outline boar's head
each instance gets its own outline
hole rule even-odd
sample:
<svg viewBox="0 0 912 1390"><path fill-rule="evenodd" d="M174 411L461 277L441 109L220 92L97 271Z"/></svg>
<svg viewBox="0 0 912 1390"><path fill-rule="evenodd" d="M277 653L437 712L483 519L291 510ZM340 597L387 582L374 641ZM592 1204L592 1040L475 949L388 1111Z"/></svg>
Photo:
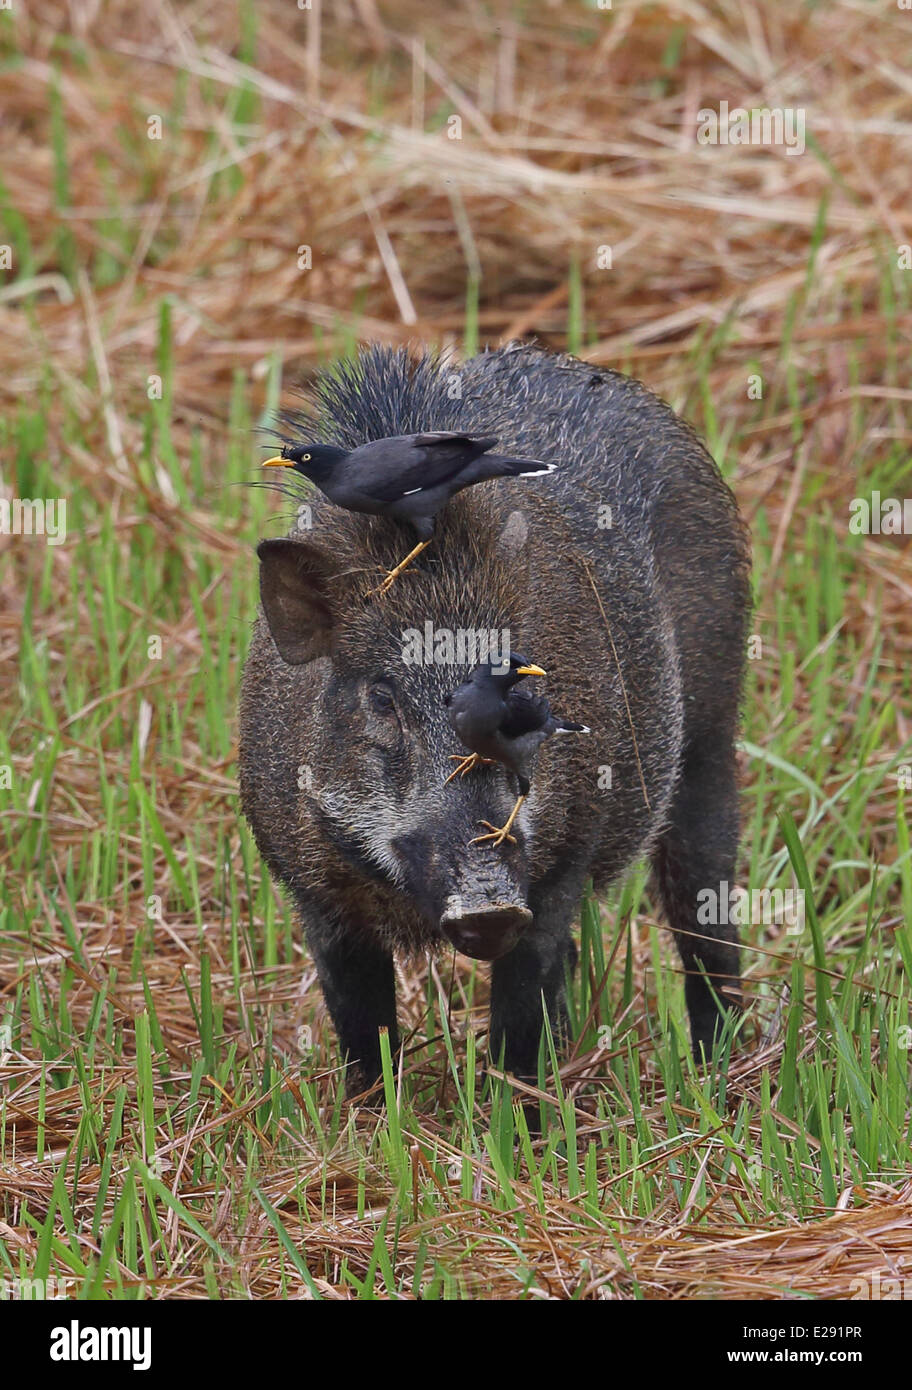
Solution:
<svg viewBox="0 0 912 1390"><path fill-rule="evenodd" d="M517 589L492 559L456 546L436 545L433 563L403 577L388 595L366 599L365 591L378 572L365 573L365 549L346 544L335 548L311 540L264 540L258 547L262 608L282 672L271 684L291 756L307 771L300 785L298 815L315 823L331 857L354 882L383 884L396 901L396 916L421 918L422 928L391 927L429 943L445 936L461 953L490 961L510 951L529 922L527 842L534 812L534 791L515 824L516 846L470 845L482 819L502 825L517 794L512 776L502 767L480 768L444 786L454 766L450 755L464 752L448 721L444 697L466 678L479 653L470 634L493 633L517 646L508 619ZM449 660L446 633L453 633L454 660ZM439 640L427 645L428 622ZM415 633L426 639L416 658Z"/></svg>

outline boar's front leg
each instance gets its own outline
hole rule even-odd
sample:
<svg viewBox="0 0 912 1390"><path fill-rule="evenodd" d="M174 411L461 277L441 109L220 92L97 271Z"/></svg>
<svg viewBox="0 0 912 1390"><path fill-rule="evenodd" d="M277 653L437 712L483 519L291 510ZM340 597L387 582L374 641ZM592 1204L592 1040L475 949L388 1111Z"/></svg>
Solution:
<svg viewBox="0 0 912 1390"><path fill-rule="evenodd" d="M568 920L560 927L536 923L527 930L513 950L493 963L491 985L490 1049L493 1060L498 1064L502 1049L504 1070L533 1085L537 1082L539 1048L544 1027L543 998L558 1053L566 1042L569 1031L565 1000L565 963L573 951Z"/></svg>
<svg viewBox="0 0 912 1390"><path fill-rule="evenodd" d="M381 1076L379 1028L387 1027L391 1052L395 1054L399 1046L396 1012L395 978L392 954L364 932L331 924L307 911L303 915L308 947L317 969L325 1001L337 1033L342 1057L346 1064L346 1092L350 1097L372 1088Z"/></svg>

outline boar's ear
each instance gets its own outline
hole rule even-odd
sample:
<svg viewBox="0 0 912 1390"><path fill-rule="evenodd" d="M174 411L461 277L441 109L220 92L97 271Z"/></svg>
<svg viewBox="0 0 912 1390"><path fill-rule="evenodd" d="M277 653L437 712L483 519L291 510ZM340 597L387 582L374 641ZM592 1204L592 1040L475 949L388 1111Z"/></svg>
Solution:
<svg viewBox="0 0 912 1390"><path fill-rule="evenodd" d="M309 543L279 538L261 541L257 548L260 565L260 596L267 623L276 648L284 661L291 665L303 664L327 653L330 649L334 620L329 594L329 585L333 573L331 561L325 552Z"/></svg>

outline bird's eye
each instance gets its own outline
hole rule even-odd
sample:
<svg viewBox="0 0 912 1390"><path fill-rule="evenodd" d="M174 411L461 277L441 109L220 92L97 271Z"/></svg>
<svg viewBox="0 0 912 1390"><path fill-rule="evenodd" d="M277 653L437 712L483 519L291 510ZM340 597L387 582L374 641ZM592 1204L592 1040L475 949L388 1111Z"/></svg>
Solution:
<svg viewBox="0 0 912 1390"><path fill-rule="evenodd" d="M391 692L387 687L380 685L371 686L369 697L371 708L376 712L382 714L392 714L395 710L395 703Z"/></svg>
<svg viewBox="0 0 912 1390"><path fill-rule="evenodd" d="M301 455L300 462L306 462L310 461L312 457L310 453L305 453Z"/></svg>

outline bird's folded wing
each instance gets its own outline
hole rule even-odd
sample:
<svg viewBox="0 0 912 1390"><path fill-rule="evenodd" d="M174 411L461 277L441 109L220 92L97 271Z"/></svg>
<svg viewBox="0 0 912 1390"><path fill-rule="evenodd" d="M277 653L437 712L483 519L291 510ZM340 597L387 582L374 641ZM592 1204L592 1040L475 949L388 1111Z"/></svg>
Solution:
<svg viewBox="0 0 912 1390"><path fill-rule="evenodd" d="M497 441L497 437L482 437L472 435L466 432L452 431L429 431L413 436L415 445L435 445L458 441L472 445L483 452L492 447Z"/></svg>
<svg viewBox="0 0 912 1390"><path fill-rule="evenodd" d="M505 738L517 738L540 729L546 724L550 716L550 706L546 698L519 691L511 690L505 701L506 714L500 725L499 731Z"/></svg>
<svg viewBox="0 0 912 1390"><path fill-rule="evenodd" d="M454 433L429 433L414 437L409 446L389 441L388 452L375 447L371 457L358 461L358 468L350 471L348 481L356 489L364 491L377 502L392 502L409 493L432 489L453 479L479 455L492 446L497 440Z"/></svg>

